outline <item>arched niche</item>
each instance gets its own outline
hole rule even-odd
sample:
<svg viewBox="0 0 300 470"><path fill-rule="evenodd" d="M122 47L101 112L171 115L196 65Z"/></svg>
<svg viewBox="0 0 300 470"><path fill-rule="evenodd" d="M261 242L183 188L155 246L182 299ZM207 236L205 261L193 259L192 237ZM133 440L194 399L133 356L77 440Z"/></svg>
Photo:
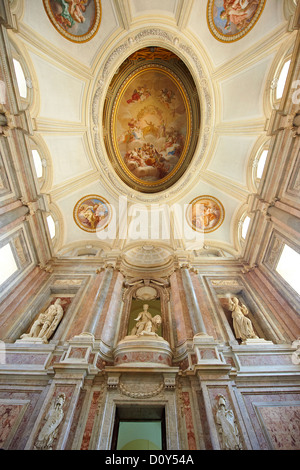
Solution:
<svg viewBox="0 0 300 470"><path fill-rule="evenodd" d="M123 308L123 316L120 327L118 341L120 341L131 332L132 329L135 324L134 319L139 312L143 310L143 304L149 304L149 313L153 316L157 314L161 315L162 320L162 324L158 332L159 336L162 336L165 340L171 344L171 331L169 321L169 305L168 305L170 297L169 292L169 284L167 281L160 279L134 279L124 282L125 290L123 296L124 307Z"/></svg>

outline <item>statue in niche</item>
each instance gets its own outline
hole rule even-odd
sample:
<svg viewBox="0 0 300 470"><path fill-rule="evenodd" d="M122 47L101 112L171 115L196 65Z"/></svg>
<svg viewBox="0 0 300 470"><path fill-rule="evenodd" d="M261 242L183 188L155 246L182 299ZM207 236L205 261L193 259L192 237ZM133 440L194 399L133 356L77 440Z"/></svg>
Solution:
<svg viewBox="0 0 300 470"><path fill-rule="evenodd" d="M63 407L66 398L64 393L61 393L57 398L54 404L54 406L52 405L46 417L47 419L39 434L39 435L34 447L35 450L52 450L53 442L56 437L58 432L58 428L64 416Z"/></svg>
<svg viewBox="0 0 300 470"><path fill-rule="evenodd" d="M216 422L218 426L218 430L220 435L221 443L222 450L243 450L240 442L239 432L236 424L234 415L232 410L226 408L226 401L224 395L219 395L218 408L216 414Z"/></svg>
<svg viewBox="0 0 300 470"><path fill-rule="evenodd" d="M156 333L161 323L161 316L156 314L153 318L151 314L148 310L149 306L148 304L143 304L143 311L138 314L137 318L135 318L136 324L132 330L130 335L141 336L158 336Z"/></svg>
<svg viewBox="0 0 300 470"><path fill-rule="evenodd" d="M233 325L236 338L245 341L248 339L254 339L258 338L253 329L252 322L247 316L249 312L248 311L247 307L243 304L240 305L238 297L232 297L229 302L229 309L232 313Z"/></svg>
<svg viewBox="0 0 300 470"><path fill-rule="evenodd" d="M61 305L61 300L59 297L54 304L50 305L46 311L39 314L38 318L33 324L31 328L29 333L21 335L21 339L35 338L39 338L45 343L47 343L57 327L63 315L63 309Z"/></svg>

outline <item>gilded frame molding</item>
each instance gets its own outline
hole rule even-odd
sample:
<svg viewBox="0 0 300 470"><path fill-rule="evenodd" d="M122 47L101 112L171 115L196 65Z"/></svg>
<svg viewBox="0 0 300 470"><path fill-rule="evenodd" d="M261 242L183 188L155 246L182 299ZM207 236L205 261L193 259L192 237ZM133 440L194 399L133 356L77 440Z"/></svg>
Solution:
<svg viewBox="0 0 300 470"><path fill-rule="evenodd" d="M225 43L234 42L239 40L246 36L252 29L255 25L259 19L262 13L266 3L266 0L261 0L254 14L249 22L247 26L244 27L239 31L230 35L222 34L216 24L214 20L214 12L215 0L208 0L207 5L207 24L210 31L213 36L219 41Z"/></svg>
<svg viewBox="0 0 300 470"><path fill-rule="evenodd" d="M87 42L93 38L96 34L100 26L102 17L102 9L101 0L93 0L95 8L95 17L91 26L86 33L81 35L77 35L69 33L66 29L61 26L57 20L53 11L50 4L50 0L43 0L43 4L48 17L53 26L57 32L70 41L76 43L82 43Z"/></svg>
<svg viewBox="0 0 300 470"><path fill-rule="evenodd" d="M107 148L117 173L125 183L137 190L143 192L154 192L166 189L177 180L177 175L181 176L191 159L189 152L192 140L192 133L196 120L192 108L188 92L181 80L172 70L164 65L152 64L144 64L129 74L121 85L112 99L112 109L107 124L110 143ZM117 141L116 130L117 120L121 104L125 94L128 89L133 82L144 75L151 72L159 74L163 77L164 75L172 81L179 92L185 107L186 123L186 131L184 147L177 163L170 173L156 181L144 181L133 174L126 165L120 153L120 149ZM188 163L184 162L187 157Z"/></svg>

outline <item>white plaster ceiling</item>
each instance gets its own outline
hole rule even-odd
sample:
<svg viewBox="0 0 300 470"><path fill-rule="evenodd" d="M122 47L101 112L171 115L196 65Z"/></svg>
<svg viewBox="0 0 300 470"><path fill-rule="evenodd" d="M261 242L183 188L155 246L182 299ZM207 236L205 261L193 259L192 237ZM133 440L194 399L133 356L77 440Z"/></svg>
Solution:
<svg viewBox="0 0 300 470"><path fill-rule="evenodd" d="M233 233L237 228L237 215L253 190L247 185L250 160L257 141L266 135L265 124L267 119L265 103L269 85L268 78L278 52L288 38L287 27L289 22L284 13L284 5L292 0L268 0L259 21L247 36L238 41L226 44L216 40L209 31L206 18L206 0L102 0L102 21L96 36L86 43L76 44L62 37L54 28L46 15L42 1L30 0L14 1L18 24L18 33L11 36L26 61L33 83L33 102L30 109L37 136L44 141L50 163L48 170L52 172L52 187L47 189L49 200L61 211L61 244L55 248L60 249L69 244L91 242L94 236L79 229L73 221L73 208L79 199L88 194L100 194L112 203L116 203L116 188L108 185L106 176L96 154L90 132L93 125L91 114L91 97L99 78L99 71L119 44L125 44L123 59L130 54L130 38L145 28L159 28L168 32L196 51L210 88L213 111L209 132L210 138L204 159L194 171L192 183L171 200L183 206L200 195L211 195L220 200L225 207L225 220L219 229L207 235L204 243L229 247L238 254L239 250ZM170 246L174 249L187 249L191 245L187 240L175 241L171 239ZM114 241L109 245L115 249L123 250L132 240ZM107 76L111 76L117 70L109 69ZM168 44L162 40L160 46L168 48ZM197 80L197 71L193 69L193 77ZM169 200L162 194L162 203ZM176 53L176 45L172 44L172 50ZM120 51L118 61L123 57ZM112 60L112 68L117 62ZM200 77L198 87L202 86ZM143 42L141 48L148 44Z"/></svg>

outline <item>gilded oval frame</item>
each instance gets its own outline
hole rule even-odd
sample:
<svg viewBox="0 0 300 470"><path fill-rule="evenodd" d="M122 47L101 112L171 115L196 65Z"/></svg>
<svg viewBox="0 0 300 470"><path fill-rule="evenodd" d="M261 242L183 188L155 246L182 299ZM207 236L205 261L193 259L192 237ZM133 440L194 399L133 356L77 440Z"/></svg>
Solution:
<svg viewBox="0 0 300 470"><path fill-rule="evenodd" d="M259 19L262 13L266 3L266 0L259 0L259 4L251 17L248 21L244 20L244 26L241 26L241 30L239 30L236 24L236 31L231 34L224 34L224 30L227 24L232 24L228 15L226 20L220 18L219 4L217 8L218 2L223 5L223 0L208 0L207 5L207 21L208 27L212 35L219 41L225 43L234 42L239 40L246 36L252 29L255 25ZM219 23L219 28L217 25L216 19ZM225 23L221 23L223 20Z"/></svg>
<svg viewBox="0 0 300 470"><path fill-rule="evenodd" d="M203 195L195 198L189 203L186 212L186 219L191 228L197 232L208 233L214 232L216 230L221 226L224 220L225 216L225 210L223 204L216 198L212 196L208 195ZM208 224L202 223L203 227L199 226L200 224L193 222L193 208L200 203L201 205L210 204L213 209L211 213L214 218L212 219L217 221L214 223L209 223L208 219ZM204 214L199 211L196 215L203 218L205 217L209 218L209 213Z"/></svg>
<svg viewBox="0 0 300 470"><path fill-rule="evenodd" d="M92 233L96 233L97 231L104 230L109 224L112 218L112 208L108 201L104 197L94 194L90 194L92 195L87 195L82 197L75 205L73 211L73 217L74 221L78 227L82 230L86 232ZM96 224L98 225L95 227L92 226L88 228L87 223L83 223L83 220L80 220L79 214L79 210L82 205L87 202L93 200L97 201L107 207L107 218L102 225Z"/></svg>
<svg viewBox="0 0 300 470"><path fill-rule="evenodd" d="M140 66L126 77L126 78L121 84L115 96L113 101L109 127L109 138L111 142L111 154L114 168L123 181L131 187L142 192L155 192L160 191L168 187L183 174L190 160L186 163L186 157L189 152L192 138L193 123L192 109L190 99L187 91L182 81L174 71L163 65L158 65L153 63ZM124 161L124 155L121 154L117 133L117 122L121 105L128 90L144 76L151 73L156 74L170 81L180 96L180 100L184 108L186 129L185 127L184 144L177 163L171 171L164 176L156 180L147 181L140 178L132 173Z"/></svg>
<svg viewBox="0 0 300 470"><path fill-rule="evenodd" d="M70 41L76 43L82 43L87 42L93 38L96 34L98 30L101 23L102 15L102 9L101 0L94 0L86 5L82 6L87 7L85 10L81 10L80 14L84 17L85 13L87 16L92 13L90 8L91 4L94 6L94 14L90 21L90 25L87 31L82 34L73 34L68 31L67 27L67 23L74 22L69 25L68 26L72 28L75 26L80 29L80 24L85 22L83 21L81 22L74 19L79 15L71 15L70 11L67 12L68 19L62 15L58 15L55 11L54 8L59 5L62 7L56 0L43 0L43 4L48 17L50 21L58 33ZM61 26L65 22L65 27Z"/></svg>

